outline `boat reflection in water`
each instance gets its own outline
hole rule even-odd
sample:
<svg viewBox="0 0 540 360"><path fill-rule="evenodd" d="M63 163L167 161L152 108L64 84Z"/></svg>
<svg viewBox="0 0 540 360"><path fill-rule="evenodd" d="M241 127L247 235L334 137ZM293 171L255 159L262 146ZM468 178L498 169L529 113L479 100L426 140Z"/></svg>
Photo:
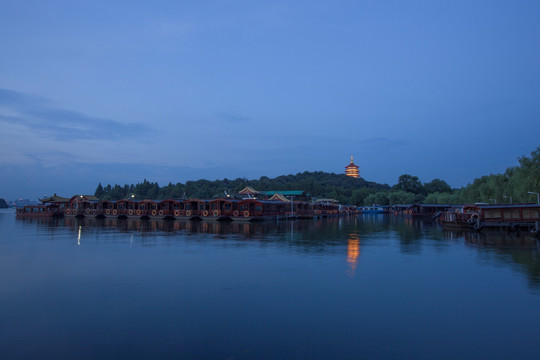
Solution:
<svg viewBox="0 0 540 360"><path fill-rule="evenodd" d="M487 232L483 232L451 230L445 230L444 232L446 240L451 240L458 241L463 240L466 245L482 248L506 248L535 249L540 250L540 243L537 236L525 232L518 234L511 232L501 232L497 231Z"/></svg>
<svg viewBox="0 0 540 360"><path fill-rule="evenodd" d="M73 232L73 237L78 245L88 240L130 244L129 246L153 246L163 244L172 244L191 239L195 240L210 239L222 241L257 241L277 247L293 247L298 251L309 254L324 251L335 251L337 246L346 245L347 274L353 278L359 262L360 250L360 235L364 246L371 246L384 239L394 239L401 253L419 255L431 246L446 247L453 242L461 243L477 248L481 254L496 254L497 260L518 267L519 271L525 271L531 284L540 285L540 263L535 259L540 246L538 238L528 233L484 232L479 233L466 230L447 230L428 220L379 215L372 217L348 217L308 220L253 222L202 222L104 218L19 218L15 220L27 227L46 227L50 239L56 239L56 235L63 229ZM213 235L201 238L201 234ZM117 231L102 231L109 228ZM130 233L122 238L121 233Z"/></svg>
<svg viewBox="0 0 540 360"><path fill-rule="evenodd" d="M477 249L479 258L484 262L493 264L499 266L503 264L525 275L530 285L536 288L540 288L540 263L538 259L538 253L540 250L540 238L527 232L522 232L519 234L512 232L504 232L492 231L486 232L464 231L453 230L444 232L446 239L458 242L463 242L465 246Z"/></svg>
<svg viewBox="0 0 540 360"><path fill-rule="evenodd" d="M290 239L291 232L297 240L300 237L306 239L305 232L314 234L313 239L325 239L324 234L314 235L322 229L337 228L343 224L343 218L337 218L306 220L254 222L199 222L179 220L158 220L99 218L72 218L59 218L49 219L45 218L25 219L16 219L29 223L37 223L54 227L66 227L76 229L81 226L88 231L95 231L101 228L115 228L121 231L136 231L142 234L152 232L164 232L188 234L193 233L202 233L220 235L243 235L247 237L265 237L269 234L283 235Z"/></svg>

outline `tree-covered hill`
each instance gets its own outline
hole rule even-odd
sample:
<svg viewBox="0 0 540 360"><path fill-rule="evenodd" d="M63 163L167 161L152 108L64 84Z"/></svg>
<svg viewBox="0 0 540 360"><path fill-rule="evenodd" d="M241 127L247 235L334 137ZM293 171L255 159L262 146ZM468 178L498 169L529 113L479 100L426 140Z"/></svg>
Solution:
<svg viewBox="0 0 540 360"><path fill-rule="evenodd" d="M357 179L340 174L321 172L305 172L294 175L285 175L274 178L264 176L257 180L250 180L243 178L238 178L233 180L227 179L211 181L207 180L188 181L184 183L170 184L161 187L156 183L149 182L145 180L141 183L129 185L108 185L104 187L99 183L95 193L98 198L116 200L128 197L132 195L140 199L154 199L158 200L169 198L210 198L224 196L225 192L234 193L249 185L259 191L278 190L302 190L314 197L334 198L343 203L361 204L366 196L373 193L390 189L388 185L379 184L374 182L368 182L361 178Z"/></svg>
<svg viewBox="0 0 540 360"><path fill-rule="evenodd" d="M8 208L8 204L6 203L5 199L1 199L0 197L0 208Z"/></svg>
<svg viewBox="0 0 540 360"><path fill-rule="evenodd" d="M104 187L99 183L95 195L101 199L117 200L134 195L137 199L196 198L210 198L224 196L225 192L234 193L248 186L260 191L277 190L302 190L314 197L335 199L344 204L365 205L385 205L419 203L446 204L463 204L479 202L512 202L535 202L536 197L528 192L540 192L540 146L528 156L519 157L519 165L507 169L505 173L485 176L474 180L471 184L460 189L452 189L444 180L436 179L423 184L418 177L408 174L400 175L394 187L345 176L347 175L322 172L305 172L294 175L285 175L274 178L264 176L257 180L250 180L243 178L232 180L227 179L211 181L207 180L188 181L184 184L180 183L163 186L145 180L135 185L108 185Z"/></svg>

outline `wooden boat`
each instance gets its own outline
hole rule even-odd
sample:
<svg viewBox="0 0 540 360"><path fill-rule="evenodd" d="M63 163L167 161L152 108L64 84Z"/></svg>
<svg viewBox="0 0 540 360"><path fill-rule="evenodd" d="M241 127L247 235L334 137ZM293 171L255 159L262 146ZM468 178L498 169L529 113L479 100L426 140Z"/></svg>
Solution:
<svg viewBox="0 0 540 360"><path fill-rule="evenodd" d="M143 219L161 220L166 219L219 221L223 220L246 221L324 217L336 216L352 214L356 212L355 207L339 205L334 199L323 199L316 202L298 201L293 201L280 194L274 194L271 200L257 199L248 194L250 198L244 199L238 199L227 197L210 200L196 199L137 200L132 197L115 201L109 200L100 200L92 195L76 195L69 198L52 197L45 199L41 199L44 205L38 205L17 211L18 216L32 217L63 216L70 218L78 217L115 219L120 218L136 220Z"/></svg>
<svg viewBox="0 0 540 360"><path fill-rule="evenodd" d="M117 202L114 201L104 200L101 203L102 213L103 217L108 218L118 218L118 209Z"/></svg>
<svg viewBox="0 0 540 360"><path fill-rule="evenodd" d="M22 218L37 218L52 217L61 215L58 206L54 204L47 205L29 205L16 209L16 216Z"/></svg>
<svg viewBox="0 0 540 360"><path fill-rule="evenodd" d="M175 205L177 205L176 201L172 199L167 199L155 203L155 206L152 206L150 216L151 219L174 219Z"/></svg>
<svg viewBox="0 0 540 360"><path fill-rule="evenodd" d="M97 209L95 205L99 202L98 198L92 195L75 195L70 198L68 203L64 207L63 215L69 217L85 217L83 216L91 217L95 217L97 214Z"/></svg>
<svg viewBox="0 0 540 360"><path fill-rule="evenodd" d="M55 194L49 197L38 199L43 204L39 205L28 205L21 208L16 208L16 216L22 218L42 218L58 216L62 216L67 205L71 199L58 196Z"/></svg>
<svg viewBox="0 0 540 360"><path fill-rule="evenodd" d="M330 201L326 200L318 200L313 206L313 218L323 218L339 216L340 214L339 208L339 204L334 200Z"/></svg>
<svg viewBox="0 0 540 360"><path fill-rule="evenodd" d="M460 208L460 206L454 205L430 204L412 204L405 208L402 212L403 215L421 216L425 216L434 217L438 214L440 214L453 208Z"/></svg>
<svg viewBox="0 0 540 360"><path fill-rule="evenodd" d="M200 213L200 218L204 221L218 221L231 220L235 216L240 215L239 204L241 200L237 199L223 198L218 199L210 200L202 202L200 205L201 212Z"/></svg>
<svg viewBox="0 0 540 360"><path fill-rule="evenodd" d="M233 211L233 216L230 218L234 221L256 221L276 219L284 215L293 215L288 209L290 205L284 202L280 201L245 199L238 202L238 210Z"/></svg>
<svg viewBox="0 0 540 360"><path fill-rule="evenodd" d="M475 204L473 205L467 205L460 208L453 208L443 213L439 218L440 223L445 227L471 229L476 231L480 231L484 229L519 231L524 230L538 234L540 226L540 204L494 204L490 205L484 204Z"/></svg>
<svg viewBox="0 0 540 360"><path fill-rule="evenodd" d="M200 219L199 215L200 211L201 201L200 199L186 199L184 200L179 200L177 206L176 206L173 214L175 219L180 220L198 220Z"/></svg>
<svg viewBox="0 0 540 360"><path fill-rule="evenodd" d="M130 200L128 199L121 199L123 200L118 200L112 208L110 214L111 217L121 218L123 219L127 218L129 209L130 209Z"/></svg>
<svg viewBox="0 0 540 360"><path fill-rule="evenodd" d="M295 216L300 219L313 219L314 217L314 209L315 205L311 203L303 201L299 201L297 202L293 202L293 206L292 215ZM290 207L290 202L289 205Z"/></svg>
<svg viewBox="0 0 540 360"><path fill-rule="evenodd" d="M359 213L359 211L357 207L353 205L340 205L339 208L339 214L342 215L350 216L351 215L358 215Z"/></svg>
<svg viewBox="0 0 540 360"><path fill-rule="evenodd" d="M156 210L157 204L155 200L128 200L127 208L123 215L130 219L149 219L152 213L152 209Z"/></svg>

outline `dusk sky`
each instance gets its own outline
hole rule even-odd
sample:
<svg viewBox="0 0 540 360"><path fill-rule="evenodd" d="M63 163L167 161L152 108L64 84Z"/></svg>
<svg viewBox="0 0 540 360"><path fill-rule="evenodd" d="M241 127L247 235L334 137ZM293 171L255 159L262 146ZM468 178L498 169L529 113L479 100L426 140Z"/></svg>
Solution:
<svg viewBox="0 0 540 360"><path fill-rule="evenodd" d="M197 179L254 178L310 171L343 172L352 154L364 179L393 185L402 173L417 175L424 183L440 177L454 187L462 187L479 176L500 173L540 145L540 1L155 1L0 1L0 199L31 198L56 193L63 196L93 192L98 184L132 184L146 179L163 185Z"/></svg>

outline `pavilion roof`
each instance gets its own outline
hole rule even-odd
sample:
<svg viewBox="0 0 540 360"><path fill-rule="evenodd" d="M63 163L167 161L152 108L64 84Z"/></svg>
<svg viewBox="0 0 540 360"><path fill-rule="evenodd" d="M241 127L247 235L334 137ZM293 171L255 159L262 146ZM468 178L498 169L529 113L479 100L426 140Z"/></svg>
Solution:
<svg viewBox="0 0 540 360"><path fill-rule="evenodd" d="M291 201L281 194L277 193L273 195L269 200L275 200L285 202L289 202Z"/></svg>
<svg viewBox="0 0 540 360"><path fill-rule="evenodd" d="M70 198L66 198L58 196L55 194L52 196L51 196L44 198L38 200L45 204L46 203L50 203L54 202L61 203L66 203L70 201Z"/></svg>
<svg viewBox="0 0 540 360"><path fill-rule="evenodd" d="M238 192L240 194L258 194L260 193L251 187L247 186L244 189Z"/></svg>

